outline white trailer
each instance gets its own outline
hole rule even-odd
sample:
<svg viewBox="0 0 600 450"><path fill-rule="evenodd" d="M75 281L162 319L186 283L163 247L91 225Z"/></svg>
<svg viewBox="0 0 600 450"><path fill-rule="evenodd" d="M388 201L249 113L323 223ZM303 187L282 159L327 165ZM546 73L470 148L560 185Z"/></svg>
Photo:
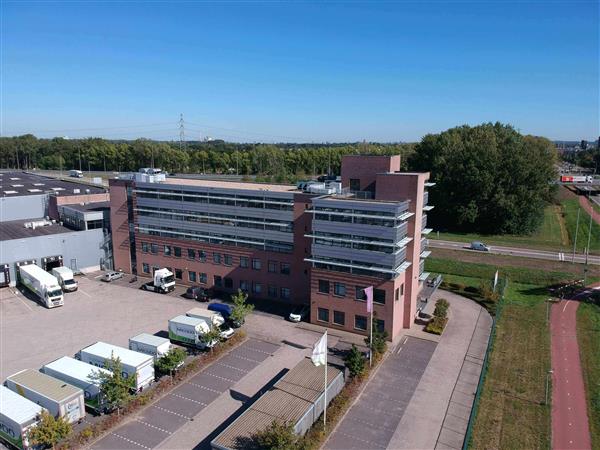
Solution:
<svg viewBox="0 0 600 450"><path fill-rule="evenodd" d="M78 355L80 360L86 363L99 367L105 368L111 358L119 358L123 368L123 377L136 377L136 391L141 391L150 385L154 380L154 360L152 356L141 353L117 346L102 342L98 342L90 346L81 350Z"/></svg>
<svg viewBox="0 0 600 450"><path fill-rule="evenodd" d="M129 348L130 350L146 354L152 356L155 361L168 353L171 348L171 343L169 339L153 335L147 333L143 333L129 339Z"/></svg>
<svg viewBox="0 0 600 450"><path fill-rule="evenodd" d="M209 323L203 319L181 315L169 320L168 329L169 327L169 338L174 342L203 349L204 348L211 348L215 346L217 342L216 340L211 342L204 342L203 338L204 334L210 331Z"/></svg>
<svg viewBox="0 0 600 450"><path fill-rule="evenodd" d="M63 293L56 277L45 271L40 267L34 264L19 266L19 274L21 283L30 291L31 291L42 304L48 308L60 306L64 305L63 297Z"/></svg>
<svg viewBox="0 0 600 450"><path fill-rule="evenodd" d="M60 266L52 269L51 274L56 277L57 280L63 291L68 292L73 292L78 290L78 284L75 280L73 271L68 267Z"/></svg>
<svg viewBox="0 0 600 450"><path fill-rule="evenodd" d="M84 395L83 390L72 385L35 370L31 369L26 369L7 378L5 382L6 387L13 391L38 404L49 411L49 413L56 417L63 417L70 423L74 423L79 421L85 417L85 412Z"/></svg>
<svg viewBox="0 0 600 450"><path fill-rule="evenodd" d="M43 366L42 371L46 374L52 377L63 381L79 388L83 390L85 405L94 411L100 413L105 412L105 410L100 390L100 383L92 377L99 372L110 374L108 370L91 365L68 356L65 356L61 358Z"/></svg>
<svg viewBox="0 0 600 450"><path fill-rule="evenodd" d="M28 431L38 424L40 415L44 409L39 405L16 393L4 386L0 384L0 437L3 441L16 448L25 450L30 448L27 436Z"/></svg>

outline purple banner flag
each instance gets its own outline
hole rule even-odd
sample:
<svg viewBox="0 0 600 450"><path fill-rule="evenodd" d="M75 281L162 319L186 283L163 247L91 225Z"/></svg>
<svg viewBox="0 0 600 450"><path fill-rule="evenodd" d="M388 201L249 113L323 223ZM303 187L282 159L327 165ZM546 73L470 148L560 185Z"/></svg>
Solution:
<svg viewBox="0 0 600 450"><path fill-rule="evenodd" d="M367 307L367 312L369 313L373 312L373 286L371 286L366 288L365 287L364 292L366 297Z"/></svg>

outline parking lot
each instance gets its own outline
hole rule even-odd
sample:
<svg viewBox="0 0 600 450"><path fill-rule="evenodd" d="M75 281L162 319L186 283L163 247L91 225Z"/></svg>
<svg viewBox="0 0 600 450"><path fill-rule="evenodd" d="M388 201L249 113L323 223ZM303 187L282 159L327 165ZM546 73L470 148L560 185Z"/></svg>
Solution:
<svg viewBox="0 0 600 450"><path fill-rule="evenodd" d="M247 374L275 352L280 346L255 339L250 339L184 383L143 411L138 417L113 431L91 447L95 449L127 449L154 448L180 428L187 422L191 421L199 413L218 397L239 381Z"/></svg>

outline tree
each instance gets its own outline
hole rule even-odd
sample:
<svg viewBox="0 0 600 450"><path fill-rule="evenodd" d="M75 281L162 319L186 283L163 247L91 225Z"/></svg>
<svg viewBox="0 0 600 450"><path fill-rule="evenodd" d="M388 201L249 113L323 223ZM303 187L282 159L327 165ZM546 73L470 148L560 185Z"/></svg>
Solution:
<svg viewBox="0 0 600 450"><path fill-rule="evenodd" d="M443 319L447 318L447 313L449 306L449 302L445 299L441 299L437 300L433 314L434 317L439 317Z"/></svg>
<svg viewBox="0 0 600 450"><path fill-rule="evenodd" d="M110 411L115 409L119 412L120 409L131 397L136 388L136 376L128 377L124 376L123 367L120 358L113 358L106 362L105 367L109 372L99 371L92 373L90 378L99 384L100 395L105 408Z"/></svg>
<svg viewBox="0 0 600 450"><path fill-rule="evenodd" d="M262 430L255 432L252 438L252 443L251 447L264 450L291 450L297 447L298 441L298 436L295 434L293 425L288 422L282 422L274 420L268 427Z"/></svg>
<svg viewBox="0 0 600 450"><path fill-rule="evenodd" d="M375 327L374 327L372 332L373 344L371 345L370 337L368 335L364 340L366 345L370 348L374 355L379 355L384 354L387 348L387 344L388 332L384 330L385 331L381 331Z"/></svg>
<svg viewBox="0 0 600 450"><path fill-rule="evenodd" d="M476 127L464 126L450 129L442 133L426 135L415 149L410 162L411 170L431 171L431 180L437 184L430 192L430 203L437 206L431 214L431 222L442 228L467 232L526 234L535 230L542 222L544 205L554 196L555 188L551 183L557 176L555 166L557 154L554 144L545 138L522 135L509 125L487 123Z"/></svg>
<svg viewBox="0 0 600 450"><path fill-rule="evenodd" d="M247 303L248 295L239 288L237 294L233 294L231 298L234 304L231 312L230 319L235 323L242 324L245 322L245 318L249 313L253 311L254 305Z"/></svg>
<svg viewBox="0 0 600 450"><path fill-rule="evenodd" d="M178 347L174 347L168 352L156 361L155 366L156 371L161 374L168 374L172 375L175 370L182 364L185 359L187 355L186 351L183 349Z"/></svg>
<svg viewBox="0 0 600 450"><path fill-rule="evenodd" d="M344 359L345 364L349 371L352 378L358 377L364 374L365 366L365 360L363 356L359 350L353 343L352 347L346 355Z"/></svg>
<svg viewBox="0 0 600 450"><path fill-rule="evenodd" d="M204 344L208 346L214 343L219 342L220 338L221 331L218 327L211 323L208 331L202 334L201 340ZM214 347L213 344L210 348L211 353Z"/></svg>
<svg viewBox="0 0 600 450"><path fill-rule="evenodd" d="M30 443L36 446L49 447L54 448L55 445L70 434L72 430L71 424L63 417L56 418L45 410L41 413L39 423L28 431L28 439Z"/></svg>

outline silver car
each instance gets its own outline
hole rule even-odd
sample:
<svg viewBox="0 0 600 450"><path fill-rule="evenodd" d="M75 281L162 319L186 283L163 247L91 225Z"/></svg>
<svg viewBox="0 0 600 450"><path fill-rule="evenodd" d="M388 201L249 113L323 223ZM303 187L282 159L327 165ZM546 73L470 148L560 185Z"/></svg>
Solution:
<svg viewBox="0 0 600 450"><path fill-rule="evenodd" d="M118 279L122 278L124 276L123 272L112 271L106 273L102 276L101 280L107 282L111 282Z"/></svg>

